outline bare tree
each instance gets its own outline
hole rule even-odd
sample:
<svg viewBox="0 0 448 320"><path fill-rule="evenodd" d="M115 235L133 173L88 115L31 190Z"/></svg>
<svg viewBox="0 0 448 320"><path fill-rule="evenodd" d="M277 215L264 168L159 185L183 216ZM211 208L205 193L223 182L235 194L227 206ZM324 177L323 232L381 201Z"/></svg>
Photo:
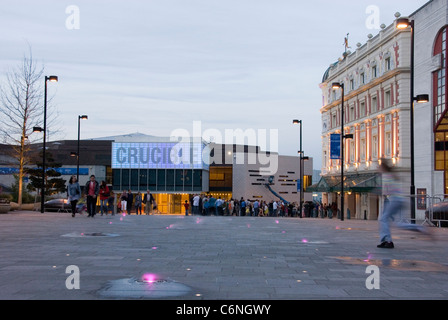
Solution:
<svg viewBox="0 0 448 320"><path fill-rule="evenodd" d="M18 204L20 208L22 204L23 177L25 173L24 169L29 163L29 158L28 153L30 149L30 144L37 141L43 137L36 135L33 142L31 136L34 127L42 126L43 121L44 67L37 64L33 58L30 48L28 56L24 56L23 61L15 68L6 73L6 77L5 84L0 85L0 135L2 136L4 143L14 146L14 153L12 156L16 159L19 169L18 177L19 181Z"/></svg>

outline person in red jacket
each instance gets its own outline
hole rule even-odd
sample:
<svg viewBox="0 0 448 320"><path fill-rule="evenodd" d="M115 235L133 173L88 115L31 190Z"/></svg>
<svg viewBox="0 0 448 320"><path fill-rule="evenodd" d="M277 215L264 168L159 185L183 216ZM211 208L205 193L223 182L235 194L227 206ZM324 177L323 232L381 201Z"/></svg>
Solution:
<svg viewBox="0 0 448 320"><path fill-rule="evenodd" d="M102 181L100 187L99 195L100 197L100 204L101 216L104 214L103 207L107 216L108 210L108 199L110 196L110 191L105 181Z"/></svg>
<svg viewBox="0 0 448 320"><path fill-rule="evenodd" d="M185 200L184 206L185 208L185 215L188 216L189 205L188 200Z"/></svg>

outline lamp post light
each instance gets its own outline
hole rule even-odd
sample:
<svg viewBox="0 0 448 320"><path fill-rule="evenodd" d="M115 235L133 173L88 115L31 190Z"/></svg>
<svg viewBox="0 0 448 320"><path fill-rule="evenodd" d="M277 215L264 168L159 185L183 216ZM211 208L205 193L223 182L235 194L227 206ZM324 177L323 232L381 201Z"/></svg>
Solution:
<svg viewBox="0 0 448 320"><path fill-rule="evenodd" d="M46 166L46 132L47 128L46 124L47 120L47 85L48 81L53 82L58 82L58 77L56 76L45 76L44 102L44 117L43 138L43 154L42 175L42 185L41 206L41 213L44 213L45 193L45 186Z"/></svg>
<svg viewBox="0 0 448 320"><path fill-rule="evenodd" d="M410 54L411 58L410 65L410 129L410 143L411 173L410 200L411 200L411 222L415 223L416 214L415 201L415 162L414 129L414 102L421 103L425 103L429 102L429 94L423 94L414 96L414 82L415 72L414 68L415 46L415 25L414 21L407 18L400 18L396 20L396 28L402 30L403 30L409 27L411 28L411 43Z"/></svg>
<svg viewBox="0 0 448 320"><path fill-rule="evenodd" d="M296 124L300 125L300 149L298 153L300 154L300 196L299 205L300 215L302 214L303 198L303 176L304 178L303 169L303 153L304 155L302 144L302 130L303 124L302 120L293 119L293 124L297 125Z"/></svg>
<svg viewBox="0 0 448 320"><path fill-rule="evenodd" d="M80 148L80 124L81 120L88 120L88 116L86 115L79 115L78 118L78 132L77 149L77 155L76 153L77 159L77 181L79 181L79 168L80 162L79 164Z"/></svg>
<svg viewBox="0 0 448 320"><path fill-rule="evenodd" d="M345 154L344 148L345 142L344 144L344 139L352 139L354 135L350 134L346 135L344 133L344 116L345 118L344 111L344 96L345 92L344 88L344 84L336 82L332 84L333 91L334 90L341 89L341 148L340 146L341 177L341 221L344 221L344 203L345 199L344 190L344 152Z"/></svg>

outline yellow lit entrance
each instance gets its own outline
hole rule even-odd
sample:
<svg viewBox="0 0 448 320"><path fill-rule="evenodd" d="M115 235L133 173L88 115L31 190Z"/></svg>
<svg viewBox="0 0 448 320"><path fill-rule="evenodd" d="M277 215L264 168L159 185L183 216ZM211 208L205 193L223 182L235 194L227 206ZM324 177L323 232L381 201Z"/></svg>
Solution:
<svg viewBox="0 0 448 320"><path fill-rule="evenodd" d="M185 210L183 205L186 200L190 203L190 194L152 194L155 200L157 205L157 209L152 211L153 214L184 214ZM191 207L191 203L190 206Z"/></svg>

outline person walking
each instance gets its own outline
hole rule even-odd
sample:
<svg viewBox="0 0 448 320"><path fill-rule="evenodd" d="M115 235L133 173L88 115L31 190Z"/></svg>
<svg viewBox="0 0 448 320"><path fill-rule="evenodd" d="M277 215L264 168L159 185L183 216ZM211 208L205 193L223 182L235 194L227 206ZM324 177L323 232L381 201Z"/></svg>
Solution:
<svg viewBox="0 0 448 320"><path fill-rule="evenodd" d="M240 204L240 216L245 216L246 214L246 203L243 198L244 197L241 197Z"/></svg>
<svg viewBox="0 0 448 320"><path fill-rule="evenodd" d="M94 217L96 213L96 209L97 197L99 193L99 184L95 179L95 175L91 175L90 177L90 181L87 182L85 186L85 192L87 200L87 207L88 217Z"/></svg>
<svg viewBox="0 0 448 320"><path fill-rule="evenodd" d="M126 215L127 209L127 194L124 190L120 197L121 205L121 213L125 213Z"/></svg>
<svg viewBox="0 0 448 320"><path fill-rule="evenodd" d="M106 215L107 215L108 211L108 199L110 195L110 191L105 181L102 181L100 187L99 195L100 197L100 205L101 217L105 211Z"/></svg>
<svg viewBox="0 0 448 320"><path fill-rule="evenodd" d="M380 170L382 174L383 188L383 194L387 195L388 202L384 204L384 209L379 221L380 244L376 247L391 249L395 247L393 242L390 228L392 223L400 214L402 209L406 209L407 198L401 186L398 176L394 170L394 168L390 163L388 159L381 159ZM413 231L418 231L426 233L424 226L401 222L396 225L402 229Z"/></svg>
<svg viewBox="0 0 448 320"><path fill-rule="evenodd" d="M147 192L144 196L143 198L143 202L145 205L145 214L148 215L152 212L152 204L154 203L154 199L152 194L151 194L150 190L147 190Z"/></svg>
<svg viewBox="0 0 448 320"><path fill-rule="evenodd" d="M128 215L132 214L131 213L132 206L133 202L133 195L131 190L129 188L127 195L127 203Z"/></svg>
<svg viewBox="0 0 448 320"><path fill-rule="evenodd" d="M200 197L197 193L193 198L193 215L198 215L199 213Z"/></svg>
<svg viewBox="0 0 448 320"><path fill-rule="evenodd" d="M141 215L142 213L142 200L140 192L136 192L138 193L136 194L134 204L136 212L136 215Z"/></svg>
<svg viewBox="0 0 448 320"><path fill-rule="evenodd" d="M69 184L67 188L68 201L70 202L71 206L72 213L72 217L75 217L77 204L81 196L81 191L80 186L75 175L74 175L69 179Z"/></svg>
<svg viewBox="0 0 448 320"><path fill-rule="evenodd" d="M185 216L188 216L189 206L188 200L185 200L184 206L185 208Z"/></svg>

